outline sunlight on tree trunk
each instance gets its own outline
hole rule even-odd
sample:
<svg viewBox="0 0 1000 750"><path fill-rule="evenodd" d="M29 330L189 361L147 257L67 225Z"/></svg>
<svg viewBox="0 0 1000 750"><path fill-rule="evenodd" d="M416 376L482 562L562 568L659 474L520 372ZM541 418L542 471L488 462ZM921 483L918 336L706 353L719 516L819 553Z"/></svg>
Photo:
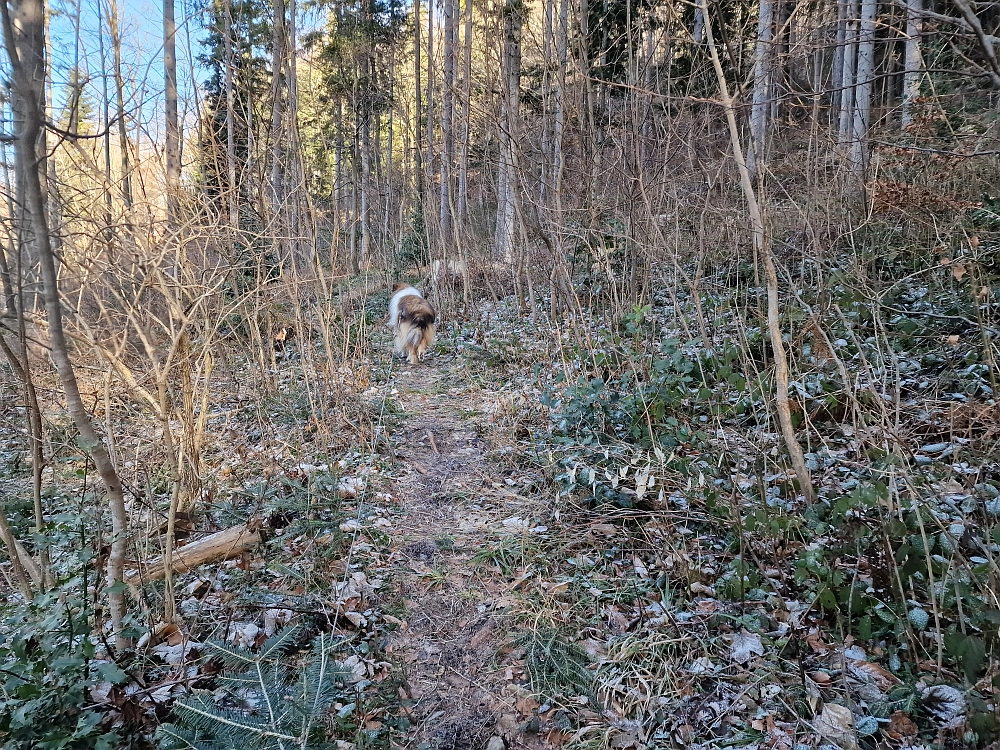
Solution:
<svg viewBox="0 0 1000 750"><path fill-rule="evenodd" d="M107 562L108 591L112 631L119 647L125 647L129 640L121 633L126 607L122 582L127 540L127 517L121 483L105 443L97 432L84 404L74 370L69 358L66 336L64 332L56 262L51 244L43 191L39 174L37 146L44 123L44 11L42 0L22 0L13 7L18 20L16 31L8 4L1 3L5 40L16 90L15 105L20 110L16 144L18 169L24 180L22 200L31 240L37 253L41 269L52 359L62 385L68 411L80 434L81 443L93 460L107 490L112 522L111 550Z"/></svg>
<svg viewBox="0 0 1000 750"><path fill-rule="evenodd" d="M168 225L174 230L179 222L179 206L181 173L180 150L180 132L179 128L176 47L176 30L174 10L174 0L163 0L163 57L165 88L165 119L166 131L165 144L167 211Z"/></svg>
<svg viewBox="0 0 1000 750"><path fill-rule="evenodd" d="M861 0L861 22L857 58L853 136L851 140L850 157L851 168L856 179L863 183L869 160L869 138L874 62L876 0Z"/></svg>

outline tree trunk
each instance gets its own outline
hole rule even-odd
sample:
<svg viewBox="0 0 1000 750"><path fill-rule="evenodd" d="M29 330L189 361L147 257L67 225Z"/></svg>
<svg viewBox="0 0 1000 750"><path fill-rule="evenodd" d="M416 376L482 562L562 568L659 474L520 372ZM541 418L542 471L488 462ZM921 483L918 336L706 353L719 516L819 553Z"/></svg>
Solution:
<svg viewBox="0 0 1000 750"><path fill-rule="evenodd" d="M517 185L516 156L519 110L519 93L521 58L521 29L523 21L522 4L517 0L506 0L503 12L504 34L501 81L500 156L500 167L498 175L498 204L495 237L496 256L509 265L513 265L516 210L515 206Z"/></svg>
<svg viewBox="0 0 1000 750"><path fill-rule="evenodd" d="M699 45L703 43L705 34L705 14L701 7L696 7L694 13L694 21L692 33L692 38L695 44Z"/></svg>
<svg viewBox="0 0 1000 750"><path fill-rule="evenodd" d="M370 133L371 129L371 118L366 115L361 126L360 158L361 162L360 189L360 217L361 239L359 266L360 271L366 269L370 261L371 247L371 224L370 220L371 210L370 205L371 175L370 157L371 141Z"/></svg>
<svg viewBox="0 0 1000 750"><path fill-rule="evenodd" d="M389 240L390 232L392 207L394 200L393 175L394 125L395 108L390 106L388 112L386 158L385 177L384 181L385 187L384 215L382 232L383 242L387 247L396 243ZM395 87L395 45L389 50L388 81L388 88L390 101L394 101Z"/></svg>
<svg viewBox="0 0 1000 750"><path fill-rule="evenodd" d="M238 198L236 154L235 145L235 95L233 79L234 57L233 51L232 0L225 0L224 14L225 34L225 65L224 84L226 100L226 139L227 181L227 200L230 229L235 233L239 227L239 209Z"/></svg>
<svg viewBox="0 0 1000 750"><path fill-rule="evenodd" d="M105 203L105 232L106 252L111 253L111 244L114 238L113 221L113 199L111 189L113 183L112 178L110 104L107 69L106 71L107 58L105 51L105 34L103 18L103 3L98 1L98 14L99 52L101 63L103 134L102 138L104 166L103 192Z"/></svg>
<svg viewBox="0 0 1000 750"><path fill-rule="evenodd" d="M426 182L433 185L433 160L435 151L434 117L434 23L435 12L434 0L428 0L427 49L426 112L425 116L426 130L426 143L425 160ZM426 223L429 232L430 222Z"/></svg>
<svg viewBox="0 0 1000 750"><path fill-rule="evenodd" d="M283 150L284 96L283 98L286 36L285 23L285 9L284 0L272 0L273 29L272 62L270 142L271 149L270 184L271 220L274 224L272 231L277 233L276 244L282 243L284 229L282 221L285 194L284 189ZM279 252L279 257L283 258L283 253Z"/></svg>
<svg viewBox="0 0 1000 750"><path fill-rule="evenodd" d="M903 94L902 98L901 127L905 129L913 124L913 115L914 101L919 97L921 81L923 77L921 47L922 23L923 0L907 0L906 39L904 61Z"/></svg>
<svg viewBox="0 0 1000 750"><path fill-rule="evenodd" d="M473 13L474 7L473 0L465 0L464 36L463 41L463 82L461 104L462 103L458 185L458 207L459 221L464 224L468 219L468 170L471 124L470 119L471 112L472 76Z"/></svg>
<svg viewBox="0 0 1000 750"><path fill-rule="evenodd" d="M559 0L559 29L556 44L558 60L558 67L555 91L555 106L552 153L553 159L553 191L556 208L556 222L561 231L562 191L562 182L565 167L563 150L565 121L565 94L568 64L569 19L568 0Z"/></svg>
<svg viewBox="0 0 1000 750"><path fill-rule="evenodd" d="M775 363L775 398L777 414L785 445L802 492L807 502L811 503L816 499L802 450L798 442L792 422L789 397L789 371L781 332L777 273L760 206L744 159L733 103L714 41L708 13L707 0L700 0L702 9L706 16L706 38L719 86L730 135L731 145L740 176L741 185L747 204L753 231L754 247L763 259L767 286L767 325Z"/></svg>
<svg viewBox="0 0 1000 750"><path fill-rule="evenodd" d="M862 0L860 35L858 49L853 126L853 136L851 140L850 155L851 168L856 178L863 181L868 164L868 137L870 121L874 65L875 29L877 0Z"/></svg>
<svg viewBox="0 0 1000 750"><path fill-rule="evenodd" d="M452 168L454 160L454 134L453 130L455 90L455 57L457 24L455 6L457 0L443 0L444 22L444 78L442 94L441 126L442 136L441 165L441 176L439 186L440 204L439 208L441 248L444 257L450 257L452 253L452 212L451 208L452 192Z"/></svg>
<svg viewBox="0 0 1000 750"><path fill-rule="evenodd" d="M334 150L335 160L333 196L334 198L335 214L339 226L343 227L343 214L341 205L343 189L345 144L343 130L343 118L344 100L342 95L337 97L334 112L335 139Z"/></svg>
<svg viewBox="0 0 1000 750"><path fill-rule="evenodd" d="M121 632L126 607L121 585L127 542L127 518L121 483L107 448L97 431L85 407L68 353L68 346L64 331L55 257L52 250L43 191L37 166L39 162L38 146L44 122L44 0L21 0L12 6L17 19L16 28L8 2L0 3L5 43L9 57L15 95L12 102L19 110L18 127L16 134L16 159L19 173L23 178L21 200L28 231L36 249L41 269L49 333L51 357L63 387L67 410L80 434L80 442L90 455L107 489L112 521L112 541L107 563L109 606L112 628L117 645L122 648L129 645Z"/></svg>
<svg viewBox="0 0 1000 750"><path fill-rule="evenodd" d="M133 201L129 157L129 146L124 99L124 80L122 70L122 52L117 3L116 0L109 0L109 28L114 58L114 74L116 98L116 116L120 154L121 176L121 188L126 209L131 209Z"/></svg>
<svg viewBox="0 0 1000 750"><path fill-rule="evenodd" d="M845 47L846 39L848 4L849 0L837 0L837 18L835 36L834 58L833 59L830 84L833 91L830 98L831 104L830 110L836 115L844 98L842 87L844 76ZM832 116L829 123L832 128Z"/></svg>
<svg viewBox="0 0 1000 750"><path fill-rule="evenodd" d="M858 0L846 0L842 76L840 84L841 89L838 131L838 142L845 145L851 137L851 133L855 96L855 64L858 46L857 32L858 26Z"/></svg>
<svg viewBox="0 0 1000 750"><path fill-rule="evenodd" d="M418 200L418 204L422 209L424 202L424 179L422 154L423 138L422 86L421 81L422 74L421 67L421 29L420 12L422 0L414 0L413 6L414 20L414 82L415 118L414 161L416 188Z"/></svg>
<svg viewBox="0 0 1000 750"><path fill-rule="evenodd" d="M180 138L178 114L178 97L176 51L176 33L174 0L163 0L163 29L164 49L163 53L165 86L165 124L166 130L165 147L167 204L168 225L175 230L179 222L178 209L181 170L180 155Z"/></svg>
<svg viewBox="0 0 1000 750"><path fill-rule="evenodd" d="M751 147L749 151L748 168L753 180L757 180L759 170L763 168L773 94L774 26L774 12L776 0L760 0L757 33L750 127L751 133Z"/></svg>

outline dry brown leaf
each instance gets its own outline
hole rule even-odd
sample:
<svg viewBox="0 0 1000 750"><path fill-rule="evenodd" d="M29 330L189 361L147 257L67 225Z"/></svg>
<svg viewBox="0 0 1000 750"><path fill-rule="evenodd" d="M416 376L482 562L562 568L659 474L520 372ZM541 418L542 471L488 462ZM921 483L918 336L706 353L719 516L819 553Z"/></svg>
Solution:
<svg viewBox="0 0 1000 750"><path fill-rule="evenodd" d="M714 597L715 593L714 589L711 587L696 581L690 584L690 592L697 595L699 594Z"/></svg>
<svg viewBox="0 0 1000 750"><path fill-rule="evenodd" d="M954 277L957 281L961 281L968 271L967 266L961 263L954 263L952 266L952 272Z"/></svg>
<svg viewBox="0 0 1000 750"><path fill-rule="evenodd" d="M811 633L805 637L806 642L813 651L820 654L825 654L829 652L829 646L823 641L822 636L818 633Z"/></svg>
<svg viewBox="0 0 1000 750"><path fill-rule="evenodd" d="M562 596L567 593L570 585L570 581L562 581L560 582L551 584L547 589L547 593L553 596Z"/></svg>
<svg viewBox="0 0 1000 750"><path fill-rule="evenodd" d="M522 715L527 716L533 715L540 705L531 695L525 695L515 699L515 707Z"/></svg>
<svg viewBox="0 0 1000 750"><path fill-rule="evenodd" d="M545 740L547 744L556 747L561 747L570 739L572 735L559 729L551 729L545 735Z"/></svg>
<svg viewBox="0 0 1000 750"><path fill-rule="evenodd" d="M859 750L860 746L857 742L853 716L850 710L846 707L834 704L825 704L819 717L814 720L813 725L814 730L823 738L834 742L845 750Z"/></svg>
<svg viewBox="0 0 1000 750"><path fill-rule="evenodd" d="M832 678L828 673L820 671L814 671L809 673L810 678L818 685L826 685L832 683Z"/></svg>
<svg viewBox="0 0 1000 750"><path fill-rule="evenodd" d="M694 733L694 727L689 724L684 724L674 728L674 733L677 740L685 747L689 742Z"/></svg>
<svg viewBox="0 0 1000 750"><path fill-rule="evenodd" d="M478 650L481 645L486 641L493 631L492 623L487 623L473 635L469 642L469 647L474 650Z"/></svg>
<svg viewBox="0 0 1000 750"><path fill-rule="evenodd" d="M863 681L869 681L875 684L880 690L885 691L898 684L900 680L880 665L875 663L864 661L854 662L849 664L849 669L855 677Z"/></svg>
<svg viewBox="0 0 1000 750"><path fill-rule="evenodd" d="M915 737L918 733L918 727L909 715L903 711L896 711L891 715L889 724L886 730L887 735L892 739L898 741L908 737Z"/></svg>
<svg viewBox="0 0 1000 750"><path fill-rule="evenodd" d="M622 633L628 630L630 620L615 607L609 605L605 607L605 613L607 617L609 627L613 632Z"/></svg>

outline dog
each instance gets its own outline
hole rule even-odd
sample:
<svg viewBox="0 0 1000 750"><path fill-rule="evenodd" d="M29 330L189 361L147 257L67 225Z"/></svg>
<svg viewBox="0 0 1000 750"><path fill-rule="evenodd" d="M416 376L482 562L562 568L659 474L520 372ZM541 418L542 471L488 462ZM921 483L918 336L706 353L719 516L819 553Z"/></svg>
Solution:
<svg viewBox="0 0 1000 750"><path fill-rule="evenodd" d="M411 365L423 360L425 354L435 337L435 311L416 288L407 284L395 284L392 290L393 293L389 305L389 314L388 327L394 331L395 337L394 351L399 356L406 357Z"/></svg>

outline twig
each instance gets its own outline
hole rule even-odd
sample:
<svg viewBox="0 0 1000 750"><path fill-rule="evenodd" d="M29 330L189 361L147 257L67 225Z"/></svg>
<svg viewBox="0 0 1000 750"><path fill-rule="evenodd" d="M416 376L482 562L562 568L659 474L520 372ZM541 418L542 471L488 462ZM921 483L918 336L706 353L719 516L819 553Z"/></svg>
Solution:
<svg viewBox="0 0 1000 750"><path fill-rule="evenodd" d="M426 434L429 440L431 446L435 454L441 455L436 443L433 434L430 430L427 430Z"/></svg>

